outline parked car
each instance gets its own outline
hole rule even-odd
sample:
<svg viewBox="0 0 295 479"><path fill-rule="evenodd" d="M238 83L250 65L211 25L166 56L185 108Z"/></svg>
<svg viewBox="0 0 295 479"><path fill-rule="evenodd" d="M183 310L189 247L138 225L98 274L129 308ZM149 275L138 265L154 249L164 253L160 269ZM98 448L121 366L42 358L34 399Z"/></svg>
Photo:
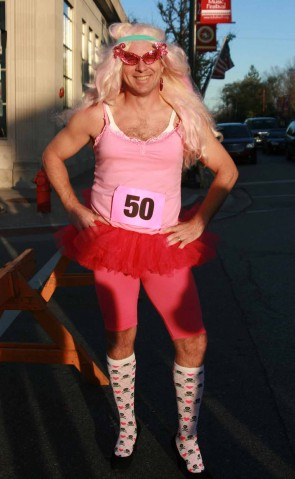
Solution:
<svg viewBox="0 0 295 479"><path fill-rule="evenodd" d="M271 129L267 135L263 137L262 144L262 148L265 153L283 153L285 150L285 139L286 129L284 128L279 128L275 129Z"/></svg>
<svg viewBox="0 0 295 479"><path fill-rule="evenodd" d="M273 129L279 128L279 125L277 119L273 117L255 117L251 118L247 118L244 123L246 124L251 131L253 136L255 140L256 146L258 147L262 146L263 138L268 135L269 132Z"/></svg>
<svg viewBox="0 0 295 479"><path fill-rule="evenodd" d="M246 163L255 164L257 161L257 153L254 139L250 130L245 124L241 123L218 123L217 128L218 132L222 134L221 142L224 147L236 163Z"/></svg>
<svg viewBox="0 0 295 479"><path fill-rule="evenodd" d="M295 159L295 120L293 120L288 126L286 130L285 140L286 144L285 149L286 154L286 158L289 160Z"/></svg>

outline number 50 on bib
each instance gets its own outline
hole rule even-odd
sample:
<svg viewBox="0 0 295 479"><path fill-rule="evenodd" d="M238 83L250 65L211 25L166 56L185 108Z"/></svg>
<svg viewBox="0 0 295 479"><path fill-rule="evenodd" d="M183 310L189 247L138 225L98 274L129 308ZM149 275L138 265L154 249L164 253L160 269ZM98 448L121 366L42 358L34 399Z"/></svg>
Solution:
<svg viewBox="0 0 295 479"><path fill-rule="evenodd" d="M164 194L136 188L132 188L123 186L118 186L114 192L112 201L111 220L117 222L140 227L152 229L160 229L162 225L162 221L165 202L165 196Z"/></svg>

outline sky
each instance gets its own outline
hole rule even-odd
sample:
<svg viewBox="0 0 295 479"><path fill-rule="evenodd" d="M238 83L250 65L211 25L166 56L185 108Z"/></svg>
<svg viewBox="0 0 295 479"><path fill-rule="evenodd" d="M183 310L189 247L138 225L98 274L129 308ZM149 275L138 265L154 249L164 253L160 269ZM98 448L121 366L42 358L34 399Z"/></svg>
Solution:
<svg viewBox="0 0 295 479"><path fill-rule="evenodd" d="M255 67L262 78L267 73L271 73L273 68L285 69L289 67L295 67L295 0L231 0L233 24L217 24L217 39L221 45L227 33L232 33L237 36L230 43L230 52L232 60L235 66L225 74L225 80L211 80L205 96L205 103L211 110L218 104L221 90L225 84L242 80L248 72L251 65ZM135 18L137 21L151 23L161 28L165 28L157 7L158 0L120 0L122 6L128 16ZM161 0L164 5L167 1Z"/></svg>

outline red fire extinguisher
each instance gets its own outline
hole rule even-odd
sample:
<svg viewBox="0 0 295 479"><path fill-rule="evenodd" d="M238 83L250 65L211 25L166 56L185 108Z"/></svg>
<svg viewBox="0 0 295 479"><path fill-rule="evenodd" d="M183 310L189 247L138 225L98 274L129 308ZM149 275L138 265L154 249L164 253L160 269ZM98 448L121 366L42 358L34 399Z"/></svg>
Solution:
<svg viewBox="0 0 295 479"><path fill-rule="evenodd" d="M36 175L34 182L36 183L36 191L37 207L37 211L44 213L49 213L51 210L51 198L50 194L51 190L51 186L47 176L43 170L39 170Z"/></svg>

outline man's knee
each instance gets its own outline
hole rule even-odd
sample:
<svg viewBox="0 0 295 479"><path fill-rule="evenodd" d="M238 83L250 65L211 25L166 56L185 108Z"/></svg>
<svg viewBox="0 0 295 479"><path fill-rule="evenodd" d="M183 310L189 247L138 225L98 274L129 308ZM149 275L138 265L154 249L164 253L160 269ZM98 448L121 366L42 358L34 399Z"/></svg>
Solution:
<svg viewBox="0 0 295 479"><path fill-rule="evenodd" d="M106 331L107 341L108 356L115 359L123 359L130 356L134 351L134 345L136 334L136 327L133 327L126 330L120 331Z"/></svg>
<svg viewBox="0 0 295 479"><path fill-rule="evenodd" d="M174 341L175 348L176 352L176 362L180 365L191 367L198 367L203 363L207 347L207 334L203 332L202 334L186 338L178 339Z"/></svg>

